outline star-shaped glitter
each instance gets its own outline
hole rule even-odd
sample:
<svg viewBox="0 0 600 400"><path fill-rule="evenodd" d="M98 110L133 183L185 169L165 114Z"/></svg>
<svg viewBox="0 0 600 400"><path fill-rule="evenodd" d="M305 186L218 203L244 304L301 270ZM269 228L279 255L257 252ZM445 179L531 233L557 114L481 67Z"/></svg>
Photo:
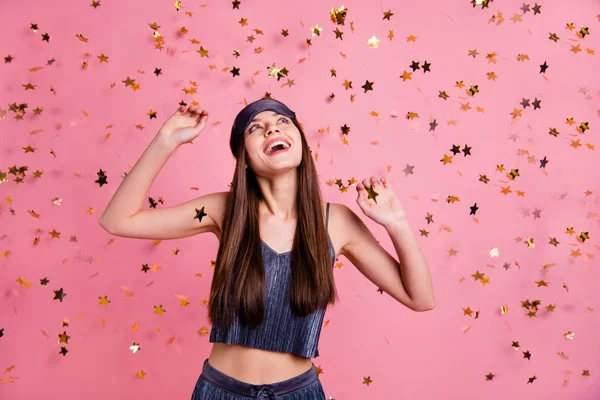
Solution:
<svg viewBox="0 0 600 400"><path fill-rule="evenodd" d="M429 131L435 131L435 129L438 125L438 124L434 118L434 121L430 123L430 127Z"/></svg>
<svg viewBox="0 0 600 400"><path fill-rule="evenodd" d="M373 89L372 85L373 87L374 82L370 82L367 80L365 84L362 86L361 86L365 91L365 93L370 90L374 90Z"/></svg>
<svg viewBox="0 0 600 400"><path fill-rule="evenodd" d="M203 48L203 46L200 46L202 47L198 50L196 50L201 56L202 57L209 57L208 55L209 51Z"/></svg>
<svg viewBox="0 0 600 400"><path fill-rule="evenodd" d="M62 334L57 334L57 335L59 339L58 343L60 344L63 343L68 344L68 340L71 338L67 334L65 330Z"/></svg>
<svg viewBox="0 0 600 400"><path fill-rule="evenodd" d="M477 211L480 208L476 205L478 204L476 202L474 205L470 207L470 214L468 215L475 215Z"/></svg>
<svg viewBox="0 0 600 400"><path fill-rule="evenodd" d="M55 298L54 296L53 300L59 300L61 303L63 299L67 294L63 292L63 288L58 289L60 290L53 290L55 294Z"/></svg>
<svg viewBox="0 0 600 400"><path fill-rule="evenodd" d="M196 208L195 209L196 214L194 217L194 219L198 219L200 223L201 222L202 222L203 217L207 215L204 211L205 207L203 206L200 210Z"/></svg>
<svg viewBox="0 0 600 400"><path fill-rule="evenodd" d="M379 195L374 189L371 185L370 187L366 187L366 189L368 193L368 199L373 199L376 204L377 202L376 197Z"/></svg>

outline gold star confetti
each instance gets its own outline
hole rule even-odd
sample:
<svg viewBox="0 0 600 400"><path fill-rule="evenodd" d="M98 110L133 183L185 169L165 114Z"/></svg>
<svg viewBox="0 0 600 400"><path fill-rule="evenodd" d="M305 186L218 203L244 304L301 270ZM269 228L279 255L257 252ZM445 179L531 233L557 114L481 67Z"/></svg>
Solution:
<svg viewBox="0 0 600 400"><path fill-rule="evenodd" d="M22 286L26 288L27 288L31 287L31 283L25 280L23 277L19 276L16 280L16 282L20 284Z"/></svg>
<svg viewBox="0 0 600 400"><path fill-rule="evenodd" d="M106 308L110 302L112 301L108 300L107 296L102 296L104 297L99 297L99 304L104 305Z"/></svg>
<svg viewBox="0 0 600 400"><path fill-rule="evenodd" d="M373 36L368 40L368 44L370 48L378 48L380 40L375 36Z"/></svg>
<svg viewBox="0 0 600 400"><path fill-rule="evenodd" d="M137 343L133 342L132 345L131 344L129 348L134 354L141 349L139 343Z"/></svg>
<svg viewBox="0 0 600 400"><path fill-rule="evenodd" d="M61 334L56 335L59 337L58 344L65 343L63 344L68 344L68 339L69 341L70 336L67 335L66 331L65 331Z"/></svg>
<svg viewBox="0 0 600 400"><path fill-rule="evenodd" d="M186 296L179 295L175 295L175 296L179 301L180 299L180 305L183 307L185 307L189 305L188 297Z"/></svg>
<svg viewBox="0 0 600 400"><path fill-rule="evenodd" d="M63 300L67 295L68 294L64 293L63 288L58 289L60 290L53 290L54 294L55 294L54 299L55 300L59 300L61 303Z"/></svg>
<svg viewBox="0 0 600 400"><path fill-rule="evenodd" d="M313 27L311 27L311 33L313 37L316 36L320 36L322 30L323 29L319 27L318 24Z"/></svg>
<svg viewBox="0 0 600 400"><path fill-rule="evenodd" d="M572 340L573 340L575 333L574 333L569 330L568 329L567 333L564 334L565 339Z"/></svg>
<svg viewBox="0 0 600 400"><path fill-rule="evenodd" d="M345 19L347 15L348 11L349 10L342 5L339 9L336 9L332 8L330 12L331 21L332 21L339 25L345 25Z"/></svg>
<svg viewBox="0 0 600 400"><path fill-rule="evenodd" d="M158 305L160 306L154 306L154 312L159 315L162 316L165 311L167 310L163 309L162 305Z"/></svg>

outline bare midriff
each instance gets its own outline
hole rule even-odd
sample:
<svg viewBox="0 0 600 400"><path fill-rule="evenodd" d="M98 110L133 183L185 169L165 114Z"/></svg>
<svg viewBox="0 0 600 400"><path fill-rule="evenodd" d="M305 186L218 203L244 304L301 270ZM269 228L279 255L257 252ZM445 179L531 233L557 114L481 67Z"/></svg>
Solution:
<svg viewBox="0 0 600 400"><path fill-rule="evenodd" d="M213 343L212 350L207 362L214 368L223 373L240 381L252 384L269 384L289 379L299 375L309 370L312 366L312 360L308 358L292 353L277 352L247 347L239 344L230 345L223 343Z"/></svg>

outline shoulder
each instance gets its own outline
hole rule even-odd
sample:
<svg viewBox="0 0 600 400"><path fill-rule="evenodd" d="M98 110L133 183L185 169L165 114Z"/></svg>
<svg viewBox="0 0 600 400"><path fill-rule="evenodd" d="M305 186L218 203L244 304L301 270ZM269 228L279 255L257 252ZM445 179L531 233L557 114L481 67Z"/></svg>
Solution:
<svg viewBox="0 0 600 400"><path fill-rule="evenodd" d="M354 212L348 207L344 204L340 203L336 203L330 202L330 206L329 211L331 219L335 219L337 223L342 223L348 220Z"/></svg>
<svg viewBox="0 0 600 400"><path fill-rule="evenodd" d="M330 229L335 236L340 255L348 256L352 252L362 251L366 246L373 246L378 243L377 241L367 226L363 221L361 217L350 208L344 204L338 203L331 203L330 208Z"/></svg>
<svg viewBox="0 0 600 400"><path fill-rule="evenodd" d="M343 254L343 249L351 239L349 228L356 224L356 219L360 219L346 204L330 202L329 215L329 230L331 234L336 239L332 239L335 243L335 247L339 249L338 252Z"/></svg>

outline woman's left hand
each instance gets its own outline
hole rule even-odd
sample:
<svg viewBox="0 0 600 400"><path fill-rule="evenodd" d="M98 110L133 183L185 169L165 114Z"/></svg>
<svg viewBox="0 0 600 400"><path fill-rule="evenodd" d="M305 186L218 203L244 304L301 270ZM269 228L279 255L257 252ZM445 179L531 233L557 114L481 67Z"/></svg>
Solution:
<svg viewBox="0 0 600 400"><path fill-rule="evenodd" d="M382 177L380 182L376 177L373 176L369 179L365 179L356 186L358 194L357 202L364 214L376 222L384 226L406 219L406 215L396 195L392 189L386 177Z"/></svg>

